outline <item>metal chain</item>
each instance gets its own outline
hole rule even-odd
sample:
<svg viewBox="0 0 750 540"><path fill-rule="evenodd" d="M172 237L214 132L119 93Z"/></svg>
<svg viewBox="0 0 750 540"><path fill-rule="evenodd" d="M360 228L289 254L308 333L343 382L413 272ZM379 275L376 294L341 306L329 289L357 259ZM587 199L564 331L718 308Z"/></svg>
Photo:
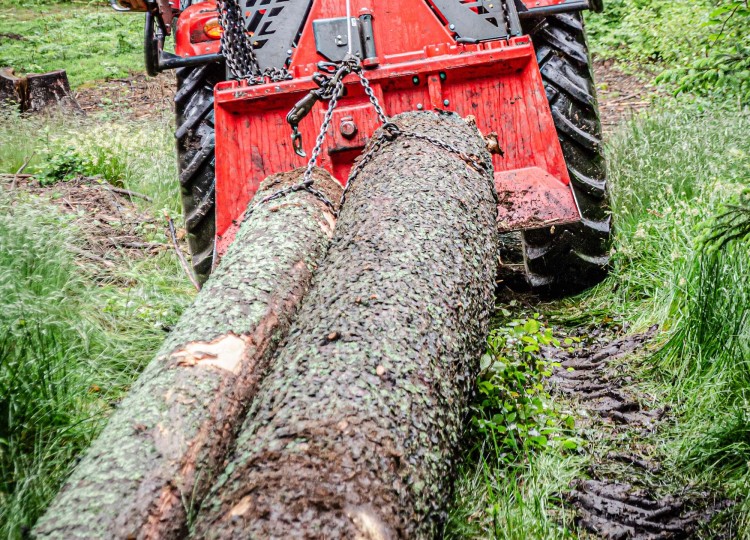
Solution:
<svg viewBox="0 0 750 540"><path fill-rule="evenodd" d="M248 209L245 215L245 220L261 205L298 191L307 191L323 202L331 211L335 215L337 215L336 207L324 193L318 190L313 187L314 181L312 177L319 156L322 150L322 146L332 119L334 111L343 92L344 86L343 82L340 77L331 92L331 96L327 110L312 153L307 165L302 181L296 184L280 190L266 197Z"/></svg>
<svg viewBox="0 0 750 540"><path fill-rule="evenodd" d="M261 70L251 39L246 30L238 0L217 0L220 25L223 30L220 40L220 52L225 58L230 72L235 79L245 81L251 85L263 84L268 80L276 82L293 78L285 67L272 67Z"/></svg>
<svg viewBox="0 0 750 540"><path fill-rule="evenodd" d="M348 180L344 188L339 205L339 210L343 207L346 196L352 184L366 165L372 160L374 155L386 144L393 141L399 137L403 137L427 142L456 155L470 167L480 173L486 172L486 167L475 156L469 155L462 151L456 146L436 138L414 132L405 132L397 125L391 121L384 111L373 91L369 82L362 72L358 69L357 74L369 100L375 109L382 125L380 134L374 136L370 143L370 148L358 158L351 170Z"/></svg>
<svg viewBox="0 0 750 540"><path fill-rule="evenodd" d="M487 167L474 156L466 154L454 144L426 135L414 132L405 132L388 118L368 80L362 72L360 60L355 57L349 57L341 64L333 86L326 89L325 96L330 100L313 149L301 182L278 191L266 197L248 209L245 215L246 220L261 205L299 191L308 191L321 201L337 216L345 201L348 190L363 169L383 146L401 137L424 141L458 156L470 167L480 173L485 172ZM344 94L344 75L355 72L382 125L380 132L373 137L366 152L360 156L352 168L347 182L342 193L338 208L320 191L314 188L313 172L319 157L339 99Z"/></svg>

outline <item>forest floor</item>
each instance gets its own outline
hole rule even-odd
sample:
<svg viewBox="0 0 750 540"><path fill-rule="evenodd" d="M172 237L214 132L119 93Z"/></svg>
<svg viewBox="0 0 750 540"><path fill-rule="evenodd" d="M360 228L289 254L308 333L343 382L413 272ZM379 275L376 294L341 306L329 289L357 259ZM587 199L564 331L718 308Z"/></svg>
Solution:
<svg viewBox="0 0 750 540"><path fill-rule="evenodd" d="M517 293L501 294L492 341L520 322L539 320L572 346L543 349L551 373L542 381L549 394L540 406L551 424L549 442L537 433L538 421L525 434L540 444L513 448L485 433L469 435L476 444L462 465L445 536L456 538L722 538L748 537L750 422L743 389L749 387L744 367L750 360L747 337L748 265L739 248L712 255L701 248L700 237L748 183L750 167L749 119L746 110L675 98L652 82L657 68L597 60L595 70L609 163L616 237L611 278L593 290L571 299L544 301ZM122 23L99 7L77 6L86 22L101 29L99 53L107 62L71 54L83 38L67 31L76 23L65 8L57 6L44 15L42 32L31 8L17 9L0 0L0 38L9 58L26 58L43 70L71 64L75 95L86 115L79 118L25 119L10 115L0 125L0 246L0 322L0 391L0 411L14 411L13 421L0 420L0 537L20 538L47 504L77 456L97 434L106 418L194 294L167 235L165 214L175 217L181 249L185 250L175 169L172 110L175 80L171 73L150 79L140 72L140 22L127 19ZM704 298L707 281L716 297ZM720 345L734 353L715 353Z"/></svg>

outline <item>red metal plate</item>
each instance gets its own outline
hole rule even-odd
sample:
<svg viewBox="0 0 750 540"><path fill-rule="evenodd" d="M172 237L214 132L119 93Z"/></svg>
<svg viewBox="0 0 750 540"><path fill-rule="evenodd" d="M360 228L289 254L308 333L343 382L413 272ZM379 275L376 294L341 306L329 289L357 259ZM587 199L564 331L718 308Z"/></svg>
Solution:
<svg viewBox="0 0 750 540"><path fill-rule="evenodd" d="M407 111L445 109L474 119L483 134L496 133L503 155L493 156L496 173L516 171L515 176L502 177L507 200L515 200L519 207L507 224L518 224L569 220L576 210L572 197L559 197L556 203L540 208L533 206L532 188L543 189L567 186L569 179L531 42L528 37L478 44L456 44L451 34L425 2L414 2L405 10L402 0L352 0L353 14L372 13L377 51L376 68L365 73L388 116ZM215 88L217 237L219 254L223 252L232 240L233 231L260 183L268 175L306 165L306 160L294 154L287 114L294 104L316 86L311 77L318 62L311 21L345 15L344 0L315 0L291 63L293 80L256 86L232 82L221 83ZM347 94L341 99L325 141L319 164L329 170L341 183L345 183L350 168L378 125L378 119L355 75L345 78ZM320 129L327 104L318 104L299 126L305 151L309 154ZM354 136L344 136L343 122L357 126Z"/></svg>

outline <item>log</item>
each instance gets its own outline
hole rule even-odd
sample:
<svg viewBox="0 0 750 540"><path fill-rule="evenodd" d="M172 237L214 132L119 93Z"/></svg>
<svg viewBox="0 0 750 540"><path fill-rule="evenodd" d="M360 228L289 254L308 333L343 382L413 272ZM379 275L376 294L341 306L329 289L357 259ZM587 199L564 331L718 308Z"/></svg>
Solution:
<svg viewBox="0 0 750 540"><path fill-rule="evenodd" d="M225 456L278 342L287 332L297 308L310 283L312 273L327 248L335 224L333 213L318 199L305 190L260 205L242 225L235 240L215 272L117 410L32 532L35 538L129 538L183 538L186 534L187 516L193 513L223 464ZM302 170L271 177L261 187L255 200L301 180ZM341 187L327 172L316 170L314 184L334 202L340 199Z"/></svg>
<svg viewBox="0 0 750 540"><path fill-rule="evenodd" d="M372 155L349 190L328 253L316 275L286 344L281 348L249 412L226 470L204 501L192 537L213 539L278 538L379 539L432 537L438 531L449 496L453 467L469 396L474 386L494 304L497 203L491 161L480 133L457 116L424 112L403 114L395 119L404 131L428 135L455 145L466 155L450 152L428 142L402 135ZM467 165L467 155L477 156L481 172Z"/></svg>

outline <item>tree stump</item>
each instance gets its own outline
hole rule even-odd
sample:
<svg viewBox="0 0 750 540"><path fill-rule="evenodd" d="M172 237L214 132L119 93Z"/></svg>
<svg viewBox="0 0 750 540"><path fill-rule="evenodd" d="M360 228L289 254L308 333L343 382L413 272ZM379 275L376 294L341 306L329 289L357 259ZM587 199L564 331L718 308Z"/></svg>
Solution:
<svg viewBox="0 0 750 540"><path fill-rule="evenodd" d="M0 72L0 105L9 103L18 108L19 112L36 112L57 110L65 112L81 113L81 109L71 92L66 72L61 70L40 74L30 74L17 78L12 68L2 68Z"/></svg>
<svg viewBox="0 0 750 540"><path fill-rule="evenodd" d="M20 109L23 102L24 88L25 80L15 76L13 69L9 68L2 68L0 71L0 106L14 106Z"/></svg>
<svg viewBox="0 0 750 540"><path fill-rule="evenodd" d="M54 110L70 112L81 112L81 108L71 93L67 75L63 69L42 74L27 74L26 79L26 92L23 112L36 112Z"/></svg>
<svg viewBox="0 0 750 540"><path fill-rule="evenodd" d="M418 133L452 144L461 152L454 153L422 139L401 135L371 156L349 189L330 247L285 345L281 348L249 412L225 472L204 501L196 523L194 537L215 539L278 538L358 538L362 539L431 538L439 531L453 476L453 459L457 450L469 395L474 387L494 305L497 246L496 218L497 204L491 160L480 133L457 116L424 112L403 114L393 119L405 133Z"/></svg>
<svg viewBox="0 0 750 540"><path fill-rule="evenodd" d="M278 342L284 337L311 280L312 273L324 254L333 231L335 218L323 201L302 190L260 205L244 222L226 256L128 395L32 532L34 538L87 539L184 538L188 519L224 464L225 456ZM255 201L301 180L302 170L270 177L256 194ZM339 201L342 187L325 171L315 170L315 187L334 201Z"/></svg>

